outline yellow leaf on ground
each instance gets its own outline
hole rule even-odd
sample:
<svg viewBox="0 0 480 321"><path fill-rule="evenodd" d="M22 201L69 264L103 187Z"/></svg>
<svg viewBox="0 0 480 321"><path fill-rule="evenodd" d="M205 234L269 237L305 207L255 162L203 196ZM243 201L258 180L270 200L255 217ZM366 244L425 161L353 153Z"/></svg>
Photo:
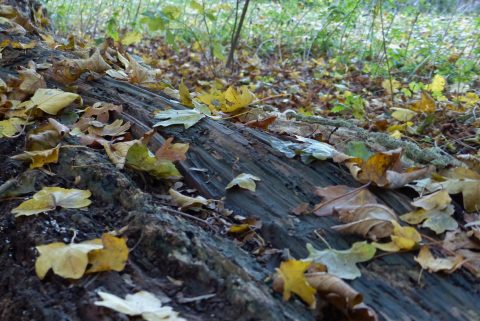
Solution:
<svg viewBox="0 0 480 321"><path fill-rule="evenodd" d="M389 252L397 252L401 250L409 251L415 248L421 240L421 236L415 228L411 227L405 227L400 225L396 221L392 220L393 227L393 232L391 236L392 241L388 243L381 243L373 242L372 245L381 250Z"/></svg>
<svg viewBox="0 0 480 321"><path fill-rule="evenodd" d="M91 200L87 199L91 196L91 192L88 190L72 189L68 189L57 187L44 187L43 189L33 195L32 199L23 202L17 207L12 210L12 212L16 217L20 216L37 214L43 212L53 210L58 206L65 208L80 208L85 207L91 204Z"/></svg>
<svg viewBox="0 0 480 321"><path fill-rule="evenodd" d="M451 273L461 267L464 262L463 256L458 255L454 257L440 258L435 258L432 254L430 250L428 245L424 245L426 246L422 246L417 257L414 257L414 260L420 264L422 268L430 272L434 272L443 271L449 273Z"/></svg>
<svg viewBox="0 0 480 321"><path fill-rule="evenodd" d="M223 112L233 112L239 109L246 107L251 104L255 100L255 96L246 86L242 86L239 93L234 87L230 86L225 92L225 98L228 103L221 107Z"/></svg>
<svg viewBox="0 0 480 321"><path fill-rule="evenodd" d="M393 118L399 121L404 122L410 121L411 119L417 115L417 113L416 112L409 109L401 108L390 108L395 111L390 115L393 117Z"/></svg>
<svg viewBox="0 0 480 321"><path fill-rule="evenodd" d="M306 303L313 308L316 304L316 300L315 295L317 290L311 286L307 281L304 274L307 269L311 266L312 262L301 261L290 259L290 260L282 262L277 270L277 271L284 282L283 289L283 299L287 302L290 298L292 293L297 295Z"/></svg>
<svg viewBox="0 0 480 321"><path fill-rule="evenodd" d="M48 114L55 115L60 111L69 105L77 99L82 105L82 98L77 94L66 92L56 89L50 89L38 88L33 97L28 101L21 104L23 106L28 110L36 107Z"/></svg>
<svg viewBox="0 0 480 321"><path fill-rule="evenodd" d="M98 239L87 241L91 244L98 244L103 245L103 248L94 250L88 253L88 260L91 266L85 273L89 273L114 270L115 271L122 271L125 267L128 258L129 250L127 246L125 238L116 237L108 233L104 233L101 239Z"/></svg>
<svg viewBox="0 0 480 321"><path fill-rule="evenodd" d="M188 107L193 107L193 104L191 96L189 91L185 84L184 83L182 78L180 85L179 86L180 103Z"/></svg>
<svg viewBox="0 0 480 321"><path fill-rule="evenodd" d="M200 207L203 205L208 205L208 200L201 196L194 197L196 198L186 196L170 188L169 193L176 205L177 205L183 209L191 207Z"/></svg>
<svg viewBox="0 0 480 321"><path fill-rule="evenodd" d="M77 279L83 276L88 263L87 253L93 250L102 249L102 244L90 244L85 242L76 244L65 244L61 242L57 242L38 246L36 248L40 254L36 261L35 266L36 274L42 280L50 269L52 269L54 273L62 277L67 278Z"/></svg>
<svg viewBox="0 0 480 321"><path fill-rule="evenodd" d="M57 163L58 161L60 145L58 145L54 148L45 150L35 151L25 151L24 153L10 157L13 159L20 160L31 160L30 168L39 168L46 164L53 163Z"/></svg>
<svg viewBox="0 0 480 321"><path fill-rule="evenodd" d="M413 104L411 108L412 110L420 112L431 113L435 112L436 108L436 104L434 99L427 93L426 92L422 92L421 96L421 100Z"/></svg>
<svg viewBox="0 0 480 321"><path fill-rule="evenodd" d="M243 173L241 174L240 174L236 177L227 185L225 189L229 189L235 186L238 186L245 189L255 192L256 188L255 180L256 181L260 181L261 179L257 177L250 174Z"/></svg>
<svg viewBox="0 0 480 321"><path fill-rule="evenodd" d="M373 155L366 161L360 158L353 158L345 160L345 164L349 169L353 177L358 181L362 183L372 182L381 187L393 189L401 187L418 178L424 175L429 171L429 167L421 168L413 168L403 169L400 160L402 152L401 148L385 152L380 152Z"/></svg>
<svg viewBox="0 0 480 321"><path fill-rule="evenodd" d="M19 118L11 118L4 120L0 121L0 138L5 137L11 137L18 133L20 130L20 125L25 123L26 122Z"/></svg>

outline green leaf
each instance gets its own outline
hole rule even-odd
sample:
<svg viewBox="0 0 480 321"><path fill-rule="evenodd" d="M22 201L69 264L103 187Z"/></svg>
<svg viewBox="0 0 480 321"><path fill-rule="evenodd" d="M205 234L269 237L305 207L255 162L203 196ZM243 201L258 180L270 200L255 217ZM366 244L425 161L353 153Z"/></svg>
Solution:
<svg viewBox="0 0 480 321"><path fill-rule="evenodd" d="M401 216L400 217L401 220L410 224L418 224L423 222L422 227L428 228L432 230L437 234L443 233L447 230L454 230L458 228L458 224L455 219L451 216L454 212L454 208L453 205L449 205L443 209L434 208L430 210L420 209L408 213Z"/></svg>
<svg viewBox="0 0 480 321"><path fill-rule="evenodd" d="M351 141L347 144L345 152L348 155L355 157L360 158L364 160L368 160L373 154L367 147L364 142L360 141Z"/></svg>
<svg viewBox="0 0 480 321"><path fill-rule="evenodd" d="M138 143L129 148L126 158L126 165L137 170L143 171L147 172L153 176L168 179L172 178L173 179L180 178L181 175L175 166L171 161L167 160L158 160L148 149L146 145Z"/></svg>
<svg viewBox="0 0 480 321"><path fill-rule="evenodd" d="M374 246L365 242L355 242L349 250L337 250L329 248L321 251L316 249L310 244L306 245L309 255L306 259L326 265L328 269L328 273L343 279L354 279L361 276L361 272L356 265L356 263L368 261L375 255L376 249Z"/></svg>

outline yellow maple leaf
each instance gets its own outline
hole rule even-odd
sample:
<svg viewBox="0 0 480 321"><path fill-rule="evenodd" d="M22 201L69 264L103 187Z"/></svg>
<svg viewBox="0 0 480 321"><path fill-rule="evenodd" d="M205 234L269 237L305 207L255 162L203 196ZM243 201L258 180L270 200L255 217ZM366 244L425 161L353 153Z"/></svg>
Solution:
<svg viewBox="0 0 480 321"><path fill-rule="evenodd" d="M85 207L91 204L91 200L87 199L91 196L91 192L88 190L72 189L67 189L59 187L45 187L41 190L34 194L32 198L23 202L17 207L11 210L15 217L32 215L48 211L53 210L58 206L65 208L80 208Z"/></svg>
<svg viewBox="0 0 480 321"><path fill-rule="evenodd" d="M315 295L317 290L309 284L306 279L304 273L309 268L312 263L307 261L299 261L294 259L290 259L290 260L282 262L277 270L284 283L283 286L283 298L286 302L290 299L292 291L297 295L312 308L316 305L316 300Z"/></svg>
<svg viewBox="0 0 480 321"><path fill-rule="evenodd" d="M88 241L89 244L103 245L103 248L94 250L88 253L88 260L91 266L85 273L89 273L114 270L115 271L122 271L125 267L128 258L129 250L127 246L125 238L116 237L108 233L104 233L101 239L96 239Z"/></svg>
<svg viewBox="0 0 480 321"><path fill-rule="evenodd" d="M67 244L60 242L58 242L37 246L36 248L40 254L35 263L35 268L37 276L42 280L50 269L52 269L54 273L62 277L67 278L77 279L83 276L88 263L88 258L87 253L93 250L102 249L102 244L93 244L84 242L76 244Z"/></svg>
<svg viewBox="0 0 480 321"><path fill-rule="evenodd" d="M255 100L255 96L246 86L242 86L239 93L232 85L224 93L227 103L221 107L223 112L232 112L242 108L244 108L251 104Z"/></svg>

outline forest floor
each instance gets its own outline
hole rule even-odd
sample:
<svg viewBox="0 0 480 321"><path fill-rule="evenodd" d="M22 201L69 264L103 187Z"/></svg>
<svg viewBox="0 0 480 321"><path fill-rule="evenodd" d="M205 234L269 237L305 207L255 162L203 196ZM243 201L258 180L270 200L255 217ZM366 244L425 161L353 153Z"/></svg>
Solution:
<svg viewBox="0 0 480 321"><path fill-rule="evenodd" d="M357 64L347 66L334 59L290 59L261 61L240 48L234 76L225 76L229 71L203 62L200 49L182 47L174 52L157 39L132 47L110 40L91 48L81 39L55 40L41 24L33 23L14 8L2 8L0 91L0 288L0 320L128 320L127 314L150 320L392 320L397 316L410 320L430 317L440 320L478 320L479 314L477 278L480 274L480 165L477 109L480 103L478 78L467 85L450 86L441 74L407 83L365 75ZM140 295L123 302L119 297L135 293ZM40 10L34 14L36 21L41 21Z"/></svg>

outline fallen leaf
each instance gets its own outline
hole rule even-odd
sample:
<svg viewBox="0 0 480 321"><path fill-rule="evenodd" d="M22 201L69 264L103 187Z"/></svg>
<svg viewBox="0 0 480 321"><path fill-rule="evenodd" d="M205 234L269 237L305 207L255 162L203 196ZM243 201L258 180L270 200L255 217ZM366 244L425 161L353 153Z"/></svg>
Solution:
<svg viewBox="0 0 480 321"><path fill-rule="evenodd" d="M421 248L417 257L414 257L414 260L420 264L422 268L430 272L434 272L443 271L447 273L452 273L456 270L461 267L464 261L463 257L459 255L453 257L441 258L435 258L432 254L430 250L428 245L421 246Z"/></svg>
<svg viewBox="0 0 480 321"><path fill-rule="evenodd" d="M121 313L132 316L141 315L144 320L151 321L159 321L163 320L168 321L186 321L185 319L178 316L178 313L168 306L163 306L160 300L155 297L152 293L145 291L141 291L134 294L127 294L124 299L109 293L101 291L97 293L102 299L102 301L95 301L94 304L98 306L103 306Z"/></svg>
<svg viewBox="0 0 480 321"><path fill-rule="evenodd" d="M418 245L421 240L421 236L415 228L411 227L406 227L402 226L397 222L392 220L393 228L393 232L391 236L392 241L387 243L381 243L373 242L372 244L378 249L388 252L397 252L401 250L408 251L414 249Z"/></svg>
<svg viewBox="0 0 480 321"><path fill-rule="evenodd" d="M404 170L402 167L400 160L402 152L401 148L392 151L376 153L366 161L360 158L347 159L345 163L354 178L361 183L365 183L372 182L381 187L393 189L401 187L418 178L426 174L431 169L427 167L419 169L411 168Z"/></svg>
<svg viewBox="0 0 480 321"><path fill-rule="evenodd" d="M182 78L179 88L180 102L180 103L185 106L189 107L193 107L193 104L192 99L190 93L188 89L185 85Z"/></svg>
<svg viewBox="0 0 480 321"><path fill-rule="evenodd" d="M108 233L104 233L101 239L86 241L90 244L102 245L103 248L94 250L88 253L88 261L91 266L85 273L89 273L107 271L122 271L125 267L128 258L129 250L127 246L125 238L116 237Z"/></svg>
<svg viewBox="0 0 480 321"><path fill-rule="evenodd" d="M233 112L239 109L244 108L251 104L255 100L255 95L245 86L241 86L239 93L233 86L229 86L224 95L225 95L226 105L221 106L221 110L225 112Z"/></svg>
<svg viewBox="0 0 480 321"><path fill-rule="evenodd" d="M60 145L58 145L54 148L45 150L35 151L25 151L24 153L12 156L11 158L17 160L27 160L31 161L30 168L39 168L43 167L43 165L51 163L57 163L58 161Z"/></svg>
<svg viewBox="0 0 480 321"><path fill-rule="evenodd" d="M188 110L177 110L171 109L163 111L156 113L155 118L162 119L167 119L157 123L152 126L154 127L163 126L165 127L173 125L184 125L185 130L194 125L206 116L204 112L196 108Z"/></svg>
<svg viewBox="0 0 480 321"><path fill-rule="evenodd" d="M412 120L417 114L416 112L409 109L401 108L390 108L395 111L390 115L397 120L402 122L406 122Z"/></svg>
<svg viewBox="0 0 480 321"><path fill-rule="evenodd" d="M444 181L432 183L429 189L431 190L442 189L446 189L449 194L453 194L462 193L464 206L466 211L471 213L480 210L480 174L466 168L454 168L452 169L441 172L441 175L445 177Z"/></svg>
<svg viewBox="0 0 480 321"><path fill-rule="evenodd" d="M261 120L254 120L248 121L245 125L252 128L259 128L265 130L267 130L270 125L277 119L277 116L273 115L271 116L269 116Z"/></svg>
<svg viewBox="0 0 480 321"><path fill-rule="evenodd" d="M304 302L308 304L310 308L314 308L316 304L316 297L315 299L316 289L309 284L305 278L305 272L312 264L311 262L301 261L290 259L290 260L282 262L277 270L278 274L283 281L283 297L284 301L288 301L293 293L299 296Z"/></svg>
<svg viewBox="0 0 480 321"><path fill-rule="evenodd" d="M53 210L58 206L65 208L80 208L88 206L92 203L88 198L92 195L89 190L72 189L68 189L57 187L44 187L43 189L33 195L31 199L23 202L17 207L12 210L12 212L16 217L23 216L27 216Z"/></svg>
<svg viewBox="0 0 480 321"><path fill-rule="evenodd" d="M75 81L85 72L95 72L101 74L105 73L107 70L111 69L111 66L105 62L98 49L96 49L92 56L86 59L66 59L54 64L53 67L53 71L57 79L63 81L67 83L71 83Z"/></svg>
<svg viewBox="0 0 480 321"><path fill-rule="evenodd" d="M436 108L436 104L434 99L427 93L426 92L422 92L421 96L421 100L415 103L410 108L414 111L420 112L431 113L435 112Z"/></svg>
<svg viewBox="0 0 480 321"><path fill-rule="evenodd" d="M97 250L102 248L102 244L91 244L86 242L75 244L65 244L61 242L57 242L38 246L36 248L40 254L35 263L35 269L37 276L42 280L50 269L52 269L54 273L64 278L78 279L82 277L88 264L88 258L87 253L93 250Z"/></svg>
<svg viewBox="0 0 480 321"><path fill-rule="evenodd" d="M321 251L316 249L310 244L306 245L309 255L307 259L327 266L329 274L336 276L343 279L354 279L361 276L361 272L356 265L356 263L364 262L372 259L377 249L372 245L365 242L355 242L349 250L337 250L329 248Z"/></svg>
<svg viewBox="0 0 480 321"><path fill-rule="evenodd" d="M329 186L322 188L316 188L314 194L323 198L321 203L314 206L314 213L319 216L324 216L331 215L336 207L341 208L346 206L350 207L351 206L377 203L375 196L365 188L357 189L344 185L337 185L333 186Z"/></svg>
<svg viewBox="0 0 480 321"><path fill-rule="evenodd" d="M351 206L343 206L334 209L334 215L338 217L340 221L345 224L332 226L333 229L342 233L359 235L375 241L382 238L387 237L392 233L393 229L392 220L396 221L397 219L396 215L393 210L384 205L372 203L370 204Z"/></svg>
<svg viewBox="0 0 480 321"><path fill-rule="evenodd" d="M245 189L255 192L256 188L255 180L256 181L260 181L261 179L257 177L250 174L242 173L237 176L230 182L228 184L225 189L229 189L235 186L238 186Z"/></svg>
<svg viewBox="0 0 480 321"><path fill-rule="evenodd" d="M180 143L176 143L172 144L173 138L171 137L166 139L165 143L155 152L155 157L160 160L168 160L173 162L176 161L181 161L186 160L186 154L189 148L189 144Z"/></svg>
<svg viewBox="0 0 480 321"><path fill-rule="evenodd" d="M125 164L130 167L138 170L147 172L153 176L162 178L167 179L176 179L181 177L180 173L172 162L168 160L160 160L156 159L154 155L150 152L145 144L137 142L129 148L127 153L126 158Z"/></svg>
<svg viewBox="0 0 480 321"><path fill-rule="evenodd" d="M4 120L0 121L0 138L5 137L12 137L16 135L20 130L20 125L25 124L25 123L26 122L19 118L11 118Z"/></svg>
<svg viewBox="0 0 480 321"><path fill-rule="evenodd" d="M77 94L66 92L56 89L50 89L38 88L35 93L31 99L21 104L23 106L28 110L33 108L37 108L43 111L48 114L55 115L60 111L71 104L73 102L77 100L82 104L82 98Z"/></svg>
<svg viewBox="0 0 480 321"><path fill-rule="evenodd" d="M169 191L169 193L176 205L183 209L194 207L200 207L203 205L208 205L209 201L203 197L202 196L198 196L194 198L186 196L176 191L171 188Z"/></svg>
<svg viewBox="0 0 480 321"><path fill-rule="evenodd" d="M430 228L438 234L442 233L447 230L454 230L458 228L458 223L451 216L454 212L454 208L451 204L451 199L446 190L441 190L420 198L411 203L413 205L421 208L401 216L400 219L410 224L418 224L423 222L422 227Z"/></svg>
<svg viewBox="0 0 480 321"><path fill-rule="evenodd" d="M90 126L88 129L89 134L99 136L108 136L112 137L124 135L129 130L131 126L130 122L123 123L123 119L118 119L113 122L114 123L108 124L107 124L99 128L97 127Z"/></svg>
<svg viewBox="0 0 480 321"><path fill-rule="evenodd" d="M107 141L103 141L102 144L108 156L112 163L116 165L116 167L120 169L124 168L128 151L132 146L141 142L138 140L131 140L133 141L120 142L112 144Z"/></svg>

